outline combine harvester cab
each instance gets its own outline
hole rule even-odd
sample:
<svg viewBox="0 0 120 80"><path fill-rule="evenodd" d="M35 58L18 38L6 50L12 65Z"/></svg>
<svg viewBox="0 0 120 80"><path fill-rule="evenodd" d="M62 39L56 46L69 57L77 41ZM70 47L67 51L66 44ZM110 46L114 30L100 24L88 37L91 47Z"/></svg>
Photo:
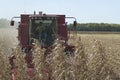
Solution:
<svg viewBox="0 0 120 80"><path fill-rule="evenodd" d="M16 18L20 18L20 20L18 28L18 36L19 44L22 50L24 50L26 54L26 57L25 58L28 65L28 68L34 68L33 63L32 65L32 60L33 58L31 53L31 49L32 49L34 45L33 44L36 39L40 44L41 48L45 48L46 50L51 47L54 43L56 39L62 40L65 43L63 43L65 47L65 52L67 53L68 51L73 52L75 47L74 45L68 45L68 38L69 40L68 34L69 34L68 32L67 25L65 21L66 18L74 19L75 20L74 23L74 27L78 26L77 25L76 18L72 17L66 17L65 15L51 14L43 14L42 12L38 12L40 13L38 14L37 15L35 11L34 14L21 14L21 16L19 17L13 17L10 24L11 24L12 27L14 24L14 23L13 19Z"/></svg>

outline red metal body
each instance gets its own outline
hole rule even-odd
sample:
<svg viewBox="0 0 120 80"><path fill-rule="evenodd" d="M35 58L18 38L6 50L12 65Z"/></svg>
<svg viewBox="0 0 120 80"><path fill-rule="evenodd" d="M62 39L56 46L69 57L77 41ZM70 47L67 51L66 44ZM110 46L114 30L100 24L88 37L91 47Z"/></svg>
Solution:
<svg viewBox="0 0 120 80"><path fill-rule="evenodd" d="M65 23L65 15L52 15L46 14L41 16L41 13L40 15L38 14L22 14L20 19L21 19L18 29L18 35L19 45L23 48L27 48L27 49L32 47L32 45L28 43L30 43L29 35L30 33L29 34L30 22L32 18L50 17L56 17L57 23L57 33L60 39L60 40L64 40L66 43L68 39L67 32L67 25Z"/></svg>

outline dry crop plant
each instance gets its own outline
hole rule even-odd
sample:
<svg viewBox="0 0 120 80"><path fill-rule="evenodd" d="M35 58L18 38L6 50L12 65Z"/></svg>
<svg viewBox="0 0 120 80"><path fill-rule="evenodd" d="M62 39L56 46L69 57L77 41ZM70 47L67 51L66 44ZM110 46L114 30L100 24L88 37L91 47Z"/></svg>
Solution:
<svg viewBox="0 0 120 80"><path fill-rule="evenodd" d="M54 43L55 47L52 52L50 56L49 54L49 57L46 58L48 62L47 63L51 64L49 65L51 69L51 76L52 80L73 80L77 79L75 80L83 79L83 75L80 76L80 71L81 70L81 73L83 69L84 70L83 66L84 66L87 64L83 65L85 64L81 64L82 63L82 59L86 57L85 56L83 52L84 52L82 44L80 48L76 50L75 55L65 55L64 48L61 42L59 41L58 40L55 44ZM82 65L82 69L81 69L80 70L81 65ZM81 51L81 52L79 51L80 49ZM85 61L84 59L83 61ZM81 63L79 62L81 61ZM81 57L83 58L80 58ZM79 63L76 63L77 62ZM85 74L84 75L85 77Z"/></svg>
<svg viewBox="0 0 120 80"><path fill-rule="evenodd" d="M87 54L85 51L84 46L81 40L79 39L78 38L76 45L76 49L74 53L74 55L65 55L64 48L60 41L56 41L56 43L54 45L55 47L49 55L45 57L44 55L45 51L40 49L38 46L36 46L33 55L34 53L34 60L36 72L35 80L44 80L48 79L55 80L110 80L109 75L109 68L106 63L106 57L104 48L99 41L95 41L95 43L93 49L93 53ZM89 56L92 55L91 57Z"/></svg>
<svg viewBox="0 0 120 80"><path fill-rule="evenodd" d="M67 75L66 77L67 73L65 73L69 71L68 66L65 59L66 59L66 56L65 56L63 48L61 44L60 45L58 41L54 44L55 48L51 51L50 50L50 54L46 56L43 54L47 52L46 51L41 49L38 45L36 46L35 47L34 52L33 50L34 56L35 70L36 70L35 73L35 78L33 79L38 80L61 80L65 79L65 80L69 80L71 79L66 79L67 77ZM49 54L49 51L48 52Z"/></svg>
<svg viewBox="0 0 120 80"><path fill-rule="evenodd" d="M24 54L19 46L17 46L16 49L15 48L11 54L12 55L16 56L15 57L14 61L16 72L15 77L16 75L16 80L24 80L28 79L27 68L27 66L25 60L25 52Z"/></svg>
<svg viewBox="0 0 120 80"><path fill-rule="evenodd" d="M111 49L108 49L107 54L107 66L108 64L111 69L110 72L110 77L113 79L119 80L120 78L120 56L119 52L116 51L117 49L115 51Z"/></svg>
<svg viewBox="0 0 120 80"><path fill-rule="evenodd" d="M93 53L87 54L92 56L89 56L88 64L89 74L89 78L92 80L110 80L110 78L109 74L110 70L109 66L107 66L107 62L106 57L107 56L105 52L105 48L102 46L101 41L95 40L94 45L92 48L93 49Z"/></svg>
<svg viewBox="0 0 120 80"><path fill-rule="evenodd" d="M9 80L11 78L10 73L11 72L9 63L8 56L7 54L3 53L2 48L1 46L0 48L0 80Z"/></svg>
<svg viewBox="0 0 120 80"><path fill-rule="evenodd" d="M70 55L66 56L68 55L65 55L64 48L61 42L59 41L58 40L55 44L55 48L53 50L51 55L52 55L51 61L53 62L51 62L52 66L51 64L52 72L52 79L55 80L72 80L74 76L71 69L71 64L68 62L69 60L68 56Z"/></svg>
<svg viewBox="0 0 120 80"><path fill-rule="evenodd" d="M40 44L36 44L34 47L33 53L33 57L34 57L33 61L35 68L35 73L34 80L48 80L46 78L48 77L47 70L46 62L44 54L45 52L45 50L41 49L42 48L38 45Z"/></svg>
<svg viewBox="0 0 120 80"><path fill-rule="evenodd" d="M83 42L82 44L80 37L78 40L77 38L76 50L74 54L73 58L71 58L72 65L71 66L71 67L73 71L74 76L74 80L87 80L88 78L88 73L87 60L87 55L85 54L84 47Z"/></svg>
<svg viewBox="0 0 120 80"><path fill-rule="evenodd" d="M64 49L62 45L61 45L59 41L58 41L54 44L55 48L51 51L50 50L50 54L46 56L43 54L47 51L41 49L38 45L36 46L35 47L33 51L34 59L34 61L33 61L35 65L35 78L33 79L38 80L65 80L63 79L67 80L71 80L70 79L69 71L70 73L69 67L70 67L68 63L67 62L67 58L64 53Z"/></svg>
<svg viewBox="0 0 120 80"><path fill-rule="evenodd" d="M57 42L53 45L54 47L54 48L50 53L49 55L45 56L44 53L46 53L46 50L42 49L41 48L38 43L36 43L32 52L33 54L34 59L33 60L35 72L35 75L33 79L29 79L31 80L112 80L117 79L119 80L119 69L117 65L119 64L119 55L114 59L112 58L116 56L113 53L111 56L111 53L105 50L104 46L103 46L101 41L95 40L92 45L90 45L91 50L92 51L88 52L85 50L85 46L82 42L81 38L78 38L76 43L75 44L76 47L75 50L74 54L70 55L66 55L64 51L64 46L63 46L61 41L55 41ZM22 52L20 48L21 47L17 47L10 55L15 55L16 59L14 60L15 64L17 67L16 80L29 80L28 74L27 73L27 68L28 70L25 60L25 53ZM0 48L0 80L9 80L11 77L11 73L10 75L11 69L11 67L9 63L9 55L7 55L3 53L2 48ZM112 61L113 63L110 62ZM118 78L115 78L116 77Z"/></svg>

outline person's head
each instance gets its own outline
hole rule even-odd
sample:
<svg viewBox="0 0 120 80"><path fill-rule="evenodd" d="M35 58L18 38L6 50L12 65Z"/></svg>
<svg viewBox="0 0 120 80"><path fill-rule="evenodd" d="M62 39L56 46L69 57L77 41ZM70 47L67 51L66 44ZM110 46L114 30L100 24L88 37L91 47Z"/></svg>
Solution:
<svg viewBox="0 0 120 80"><path fill-rule="evenodd" d="M39 26L42 26L44 24L41 22L39 22Z"/></svg>

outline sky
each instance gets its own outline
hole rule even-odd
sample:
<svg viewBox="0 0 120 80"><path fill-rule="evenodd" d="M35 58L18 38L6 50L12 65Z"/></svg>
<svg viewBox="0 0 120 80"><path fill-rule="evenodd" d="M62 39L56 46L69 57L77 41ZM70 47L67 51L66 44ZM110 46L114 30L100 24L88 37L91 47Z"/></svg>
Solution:
<svg viewBox="0 0 120 80"><path fill-rule="evenodd" d="M120 24L120 0L1 0L0 7L0 18L4 18L9 20L14 16L21 16L19 15L24 13L28 13L32 14L35 10L37 14L37 12L42 11L43 13L54 14L65 14L67 16L72 16L77 18L77 22L80 23L111 23L115 23Z"/></svg>

